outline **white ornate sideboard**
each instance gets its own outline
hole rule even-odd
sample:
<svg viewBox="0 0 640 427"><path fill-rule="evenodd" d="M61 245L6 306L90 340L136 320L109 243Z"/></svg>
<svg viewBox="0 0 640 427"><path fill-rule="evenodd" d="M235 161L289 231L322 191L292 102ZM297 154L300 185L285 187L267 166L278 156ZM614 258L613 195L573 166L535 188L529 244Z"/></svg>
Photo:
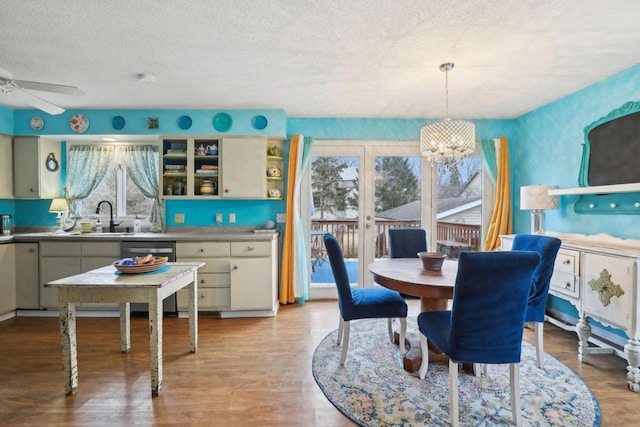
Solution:
<svg viewBox="0 0 640 427"><path fill-rule="evenodd" d="M550 294L563 299L575 306L580 314L575 329L579 339L578 356L581 362L590 354L612 353L624 356L627 361L627 385L630 390L640 393L640 295L638 287L640 280L638 264L640 260L640 240L620 239L603 234L589 236L585 235L547 232L546 234L562 239L562 244L557 256L553 275L551 281ZM592 326L589 321L590 318L610 327L624 331L628 338L622 352L604 341L592 339ZM503 250L510 250L513 240L513 235L501 236ZM599 345L590 345L589 341L595 342ZM552 323L558 324L549 318Z"/></svg>

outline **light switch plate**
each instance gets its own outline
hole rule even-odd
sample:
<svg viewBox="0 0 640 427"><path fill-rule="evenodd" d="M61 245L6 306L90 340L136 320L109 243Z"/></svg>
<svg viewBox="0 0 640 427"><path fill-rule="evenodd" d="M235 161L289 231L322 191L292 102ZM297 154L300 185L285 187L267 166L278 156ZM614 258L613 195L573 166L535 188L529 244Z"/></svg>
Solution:
<svg viewBox="0 0 640 427"><path fill-rule="evenodd" d="M222 224L223 220L223 214L221 213L216 213L215 220L217 224Z"/></svg>
<svg viewBox="0 0 640 427"><path fill-rule="evenodd" d="M176 223L183 224L185 221L185 215L182 213L176 213L174 217L175 224Z"/></svg>
<svg viewBox="0 0 640 427"><path fill-rule="evenodd" d="M229 213L229 223L235 223L236 221L236 214L234 213Z"/></svg>
<svg viewBox="0 0 640 427"><path fill-rule="evenodd" d="M276 221L279 223L285 223L285 219L286 217L284 213L279 213L278 212Z"/></svg>

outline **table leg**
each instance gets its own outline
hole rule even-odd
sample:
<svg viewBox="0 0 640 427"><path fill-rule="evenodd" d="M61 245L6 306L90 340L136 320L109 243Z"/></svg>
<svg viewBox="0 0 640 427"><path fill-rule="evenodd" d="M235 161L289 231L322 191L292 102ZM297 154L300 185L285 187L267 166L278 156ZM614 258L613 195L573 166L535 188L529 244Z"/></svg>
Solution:
<svg viewBox="0 0 640 427"><path fill-rule="evenodd" d="M75 303L68 303L68 289L59 288L59 312L61 335L65 392L66 396L76 394L78 387L77 347L75 307Z"/></svg>
<svg viewBox="0 0 640 427"><path fill-rule="evenodd" d="M124 353L129 353L131 345L130 338L130 303L120 303L120 321L121 343L121 351Z"/></svg>
<svg viewBox="0 0 640 427"><path fill-rule="evenodd" d="M188 291L189 307L189 323L190 345L190 352L197 352L198 342L198 301L197 292L198 288L197 283L197 270L193 276L193 282L187 287Z"/></svg>
<svg viewBox="0 0 640 427"><path fill-rule="evenodd" d="M162 299L158 295L158 291L152 291L149 295L149 320L150 342L150 362L151 384L152 396L158 396L162 387L163 374L162 359L163 313Z"/></svg>

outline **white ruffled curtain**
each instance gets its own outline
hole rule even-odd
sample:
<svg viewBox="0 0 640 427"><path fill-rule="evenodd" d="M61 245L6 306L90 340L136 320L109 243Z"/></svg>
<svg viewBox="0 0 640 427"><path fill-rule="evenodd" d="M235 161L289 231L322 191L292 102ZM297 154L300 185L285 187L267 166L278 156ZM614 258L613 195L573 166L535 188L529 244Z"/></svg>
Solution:
<svg viewBox="0 0 640 427"><path fill-rule="evenodd" d="M98 186L106 174L108 168L112 166L114 160L115 146L85 145L73 145L69 150L67 172L65 187L65 196L69 205L70 217L77 218L77 202L89 196Z"/></svg>
<svg viewBox="0 0 640 427"><path fill-rule="evenodd" d="M161 193L159 178L159 151L157 146L147 145L128 145L130 146L119 147L119 151L123 153L123 162L126 168L127 175L140 190L145 197L153 199L153 203L150 215L150 231L155 232L163 232L166 228L164 214L164 206L160 197Z"/></svg>

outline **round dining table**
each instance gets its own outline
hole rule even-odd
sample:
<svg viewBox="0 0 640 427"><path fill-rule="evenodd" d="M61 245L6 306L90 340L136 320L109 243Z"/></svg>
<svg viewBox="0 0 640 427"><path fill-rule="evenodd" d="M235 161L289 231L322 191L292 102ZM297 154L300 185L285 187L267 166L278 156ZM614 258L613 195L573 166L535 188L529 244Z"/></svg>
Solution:
<svg viewBox="0 0 640 427"><path fill-rule="evenodd" d="M457 260L445 260L440 271L424 270L420 258L390 258L376 261L368 265L368 270L372 273L374 282L384 287L409 295L420 297L420 311L447 310L447 301L453 298L453 291L456 279L458 265ZM404 369L410 372L416 371L420 366L422 358L418 337L408 334L406 338L410 348L405 354L403 361ZM429 361L445 361L449 360L437 348L430 346ZM395 338L399 340L397 333Z"/></svg>

